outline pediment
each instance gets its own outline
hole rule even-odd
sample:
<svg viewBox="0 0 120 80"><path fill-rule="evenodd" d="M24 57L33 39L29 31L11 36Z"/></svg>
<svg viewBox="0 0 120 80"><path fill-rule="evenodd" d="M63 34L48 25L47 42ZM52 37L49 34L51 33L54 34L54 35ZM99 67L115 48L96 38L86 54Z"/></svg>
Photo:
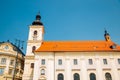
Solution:
<svg viewBox="0 0 120 80"><path fill-rule="evenodd" d="M1 44L0 45L0 53L11 53L13 54L17 51L14 50L14 46L10 43L3 43Z"/></svg>

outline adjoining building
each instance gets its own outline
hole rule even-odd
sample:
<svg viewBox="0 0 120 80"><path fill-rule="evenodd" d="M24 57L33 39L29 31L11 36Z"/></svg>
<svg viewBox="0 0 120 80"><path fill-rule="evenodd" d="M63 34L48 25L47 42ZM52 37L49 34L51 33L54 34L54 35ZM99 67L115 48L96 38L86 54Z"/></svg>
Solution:
<svg viewBox="0 0 120 80"><path fill-rule="evenodd" d="M41 21L40 22L41 16L37 14L36 19L29 28L29 34L28 38L26 54L25 61L24 71L23 78L21 79L26 80L120 80L120 46L113 42L110 38L110 37L109 33L105 30L105 35L104 33L105 40L91 41L90 40L86 41L45 41L43 40L44 34L44 27Z"/></svg>
<svg viewBox="0 0 120 80"><path fill-rule="evenodd" d="M24 56L25 56L23 52L17 47L13 44L9 42L0 42L0 80L22 80L23 71L24 67Z"/></svg>

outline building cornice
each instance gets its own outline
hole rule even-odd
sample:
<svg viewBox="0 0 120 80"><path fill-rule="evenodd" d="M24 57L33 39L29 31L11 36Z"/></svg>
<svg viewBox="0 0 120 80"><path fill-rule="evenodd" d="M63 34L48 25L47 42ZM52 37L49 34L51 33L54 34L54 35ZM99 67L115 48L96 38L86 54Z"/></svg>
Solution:
<svg viewBox="0 0 120 80"><path fill-rule="evenodd" d="M43 28L43 25L30 25L30 28Z"/></svg>
<svg viewBox="0 0 120 80"><path fill-rule="evenodd" d="M28 40L27 43L41 43L43 41L41 40Z"/></svg>
<svg viewBox="0 0 120 80"><path fill-rule="evenodd" d="M28 55L24 57L26 58L24 59L29 59L34 60L35 59L34 55Z"/></svg>

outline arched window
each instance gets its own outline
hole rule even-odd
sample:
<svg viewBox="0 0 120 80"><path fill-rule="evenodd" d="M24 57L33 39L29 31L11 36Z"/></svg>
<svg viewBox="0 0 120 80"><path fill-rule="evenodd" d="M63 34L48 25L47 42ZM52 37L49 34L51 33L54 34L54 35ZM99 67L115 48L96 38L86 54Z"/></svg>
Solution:
<svg viewBox="0 0 120 80"><path fill-rule="evenodd" d="M33 52L37 49L36 48L34 45L32 48L32 52Z"/></svg>
<svg viewBox="0 0 120 80"><path fill-rule="evenodd" d="M93 73L91 73L90 76L90 80L96 80L96 75Z"/></svg>
<svg viewBox="0 0 120 80"><path fill-rule="evenodd" d="M105 76L106 80L112 80L111 74L110 73L106 73Z"/></svg>
<svg viewBox="0 0 120 80"><path fill-rule="evenodd" d="M64 78L63 74L59 73L61 74L58 74L58 80L64 80Z"/></svg>
<svg viewBox="0 0 120 80"><path fill-rule="evenodd" d="M35 30L33 33L33 40L37 40L37 36L38 32Z"/></svg>
<svg viewBox="0 0 120 80"><path fill-rule="evenodd" d="M34 34L35 35L37 35L37 31L35 29Z"/></svg>
<svg viewBox="0 0 120 80"><path fill-rule="evenodd" d="M74 76L74 80L80 80L80 77L78 73L75 73Z"/></svg>
<svg viewBox="0 0 120 80"><path fill-rule="evenodd" d="M45 70L43 68L41 71L41 75L45 75Z"/></svg>

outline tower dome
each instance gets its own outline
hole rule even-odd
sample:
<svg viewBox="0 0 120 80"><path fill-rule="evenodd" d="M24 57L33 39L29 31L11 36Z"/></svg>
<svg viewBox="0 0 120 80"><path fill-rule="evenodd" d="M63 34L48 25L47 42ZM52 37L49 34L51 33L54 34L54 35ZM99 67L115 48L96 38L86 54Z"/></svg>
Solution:
<svg viewBox="0 0 120 80"><path fill-rule="evenodd" d="M33 21L32 25L42 25L44 24L40 21L41 17L40 14L38 14L36 15L36 19L37 20Z"/></svg>

